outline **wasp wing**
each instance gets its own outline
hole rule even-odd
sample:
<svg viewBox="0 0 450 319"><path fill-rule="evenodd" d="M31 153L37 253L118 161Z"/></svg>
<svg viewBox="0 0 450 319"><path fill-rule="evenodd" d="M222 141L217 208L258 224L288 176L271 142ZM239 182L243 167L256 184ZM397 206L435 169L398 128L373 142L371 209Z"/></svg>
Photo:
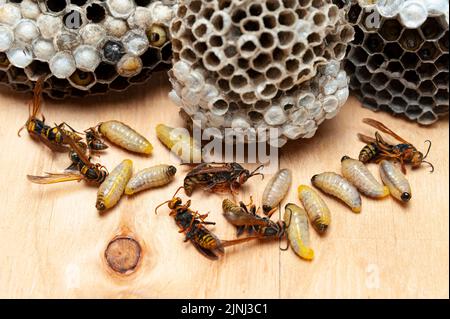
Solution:
<svg viewBox="0 0 450 319"><path fill-rule="evenodd" d="M191 239L190 241L199 252L206 257L213 260L217 260L219 257L211 250L203 247L193 240Z"/></svg>
<svg viewBox="0 0 450 319"><path fill-rule="evenodd" d="M46 173L46 175L42 176L27 175L28 180L32 182L32 183L41 184L51 184L70 181L79 181L85 178L79 173Z"/></svg>
<svg viewBox="0 0 450 319"><path fill-rule="evenodd" d="M63 131L65 130L60 130L64 142L70 145L71 148L76 152L80 159L86 166L90 167L93 165L92 164L89 159L86 155L82 148L69 136Z"/></svg>
<svg viewBox="0 0 450 319"><path fill-rule="evenodd" d="M361 121L363 121L363 123L367 124L385 133L390 135L399 141L406 144L410 144L410 143L398 135L382 123L376 120L368 118L365 118Z"/></svg>

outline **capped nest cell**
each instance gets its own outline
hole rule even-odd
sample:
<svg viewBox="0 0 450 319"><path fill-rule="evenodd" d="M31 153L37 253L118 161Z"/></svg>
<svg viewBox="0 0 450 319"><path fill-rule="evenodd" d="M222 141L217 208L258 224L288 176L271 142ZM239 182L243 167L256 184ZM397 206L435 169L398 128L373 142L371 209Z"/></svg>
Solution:
<svg viewBox="0 0 450 319"><path fill-rule="evenodd" d="M449 0L413 0L369 1L352 2L348 9L348 20L355 28L355 39L350 45L344 68L350 76L350 88L366 107L375 111L381 110L397 115L402 115L423 125L429 125L449 113Z"/></svg>
<svg viewBox="0 0 450 319"><path fill-rule="evenodd" d="M156 71L168 69L171 61L171 47L168 27L176 9L173 0L154 1L150 0L0 0L0 84L5 84L19 91L29 91L33 88L35 80L45 77L44 92L52 98L63 98L69 96L81 96L105 93L110 90L121 91L136 83L143 83Z"/></svg>
<svg viewBox="0 0 450 319"><path fill-rule="evenodd" d="M345 21L344 12L327 0L182 0L170 27L173 51L173 68L169 73L173 87L169 97L182 109L183 116L202 128L218 128L221 132L218 137L244 135L247 142L256 140L258 136L263 137L270 128L276 128L277 136L267 141L274 146L282 146L290 139L312 137L320 123L335 116L348 97L347 77L339 64L345 55L347 43L353 39L353 28Z"/></svg>

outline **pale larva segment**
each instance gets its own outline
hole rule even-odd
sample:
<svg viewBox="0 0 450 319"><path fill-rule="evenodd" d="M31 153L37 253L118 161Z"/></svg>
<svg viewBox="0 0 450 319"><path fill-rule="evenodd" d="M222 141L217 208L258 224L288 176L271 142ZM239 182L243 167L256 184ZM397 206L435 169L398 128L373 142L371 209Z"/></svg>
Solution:
<svg viewBox="0 0 450 319"><path fill-rule="evenodd" d="M109 121L100 123L98 129L100 133L110 141L115 144L129 151L137 153L146 154L151 154L153 149L152 144L144 137L133 129L127 125L119 121L113 120Z"/></svg>
<svg viewBox="0 0 450 319"><path fill-rule="evenodd" d="M131 160L125 159L118 165L114 169L100 186L98 190L97 195L96 208L101 211L112 208L119 201L132 174L133 165Z"/></svg>
<svg viewBox="0 0 450 319"><path fill-rule="evenodd" d="M400 169L396 167L394 163L383 159L380 163L380 172L381 178L383 182L389 189L392 196L397 199L404 202L408 202L411 198L412 194L410 185L404 174L402 173Z"/></svg>
<svg viewBox="0 0 450 319"><path fill-rule="evenodd" d="M325 233L329 226L331 221L331 214L329 209L325 202L315 190L310 187L306 185L300 185L298 188L298 195L301 202L307 213L311 223L318 233L322 234Z"/></svg>
<svg viewBox="0 0 450 319"><path fill-rule="evenodd" d="M168 126L164 124L158 124L156 127L156 133L159 140L174 154L181 159L183 163L202 163L202 152L201 148L195 140L190 136L189 132L184 129L176 129Z"/></svg>
<svg viewBox="0 0 450 319"><path fill-rule="evenodd" d="M173 180L177 170L174 166L163 164L158 165L144 169L135 174L128 182L125 189L125 194L130 195L134 194L138 192L152 188L163 186L169 183Z"/></svg>
<svg viewBox="0 0 450 319"><path fill-rule="evenodd" d="M297 255L304 259L308 260L312 260L314 257L314 252L310 245L310 237L309 230L308 217L305 211L301 208L294 204L290 203L285 206L284 220L287 226L287 233L288 239L292 248Z"/></svg>
<svg viewBox="0 0 450 319"><path fill-rule="evenodd" d="M361 197L358 191L352 184L339 174L332 172L326 172L320 174L314 175L311 180L312 184L324 192L333 196L337 197L350 207L354 213L361 213Z"/></svg>
<svg viewBox="0 0 450 319"><path fill-rule="evenodd" d="M341 167L342 175L349 181L363 194L369 197L376 198L383 198L389 195L389 188L379 183L376 179L368 169L361 161L345 156L341 159Z"/></svg>
<svg viewBox="0 0 450 319"><path fill-rule="evenodd" d="M263 193L262 200L263 209L265 213L267 213L280 203L284 198L288 192L292 181L292 172L288 169L281 169L270 179Z"/></svg>

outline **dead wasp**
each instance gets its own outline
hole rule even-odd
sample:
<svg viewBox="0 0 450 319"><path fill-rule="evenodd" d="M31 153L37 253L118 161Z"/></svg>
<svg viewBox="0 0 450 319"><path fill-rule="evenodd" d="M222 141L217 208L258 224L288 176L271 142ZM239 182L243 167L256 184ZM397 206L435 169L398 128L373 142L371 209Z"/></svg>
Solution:
<svg viewBox="0 0 450 319"><path fill-rule="evenodd" d="M107 149L108 147L101 138L98 132L93 128L90 128L84 131L87 144L90 150L97 151L101 151Z"/></svg>
<svg viewBox="0 0 450 319"><path fill-rule="evenodd" d="M29 116L24 126L21 127L17 133L20 138L20 133L25 127L31 137L39 140L42 142L53 151L62 152L68 151L69 148L63 138L62 132L63 133L78 142L81 138L74 129L64 122L59 125L52 127L46 124L45 123L45 118L42 114L42 119L38 119L37 117L42 101L43 77L36 82L33 92L33 98L29 105Z"/></svg>
<svg viewBox="0 0 450 319"><path fill-rule="evenodd" d="M171 210L170 215L174 217L175 221L181 232L185 234L185 242L190 241L199 252L206 257L215 260L219 258L218 254L223 256L225 247L245 242L255 238L251 237L233 240L220 240L218 237L205 227L205 225L215 225L215 223L206 221L205 220L208 214L201 215L195 212L190 209L191 202L189 199L184 205L181 198L175 196L182 187L180 187L176 192L171 199L162 203L155 208L155 214L159 208L166 203Z"/></svg>
<svg viewBox="0 0 450 319"><path fill-rule="evenodd" d="M251 172L240 165L240 164L234 162L232 163L226 163L222 164L212 163L203 163L198 165L188 173L184 180L184 188L187 195L191 196L195 188L199 186L207 190L214 192L224 192L231 191L232 193L236 193L237 189L242 185L250 178L257 175L264 175L256 172L264 165L259 166L255 170Z"/></svg>
<svg viewBox="0 0 450 319"><path fill-rule="evenodd" d="M394 145L385 141L379 132L375 132L375 138L370 137L362 134L358 134L359 139L363 142L367 144L360 152L359 156L359 160L364 163L371 162L379 163L382 159L391 160L398 160L401 165L402 172L406 175L406 169L405 164L411 164L413 169L419 168L423 162L427 164L431 167L431 172L434 172L434 166L429 162L425 161L425 160L429 153L432 143L428 140L424 141L429 143L429 146L425 156L412 145L380 122L369 118L364 118L363 122L393 137L402 143Z"/></svg>
<svg viewBox="0 0 450 319"><path fill-rule="evenodd" d="M252 197L250 198L250 202L247 206L243 201L236 204L232 201L228 199L225 199L222 204L224 215L228 222L229 222L237 228L237 236L239 236L246 231L251 235L258 239L281 239L286 237L287 224L281 220L275 222L270 219L270 216L266 217L258 216L256 207L253 203ZM288 248L282 248L282 250L286 250Z"/></svg>
<svg viewBox="0 0 450 319"><path fill-rule="evenodd" d="M89 183L100 185L105 180L108 175L108 172L106 168L100 164L96 163L91 163L89 158L86 156L84 146L85 144L79 141L77 142L63 132L62 134L65 142L69 144L71 148L69 154L72 164L62 173L48 173L44 176L39 176L27 175L27 177L31 182L39 184L50 184L69 181L77 181L84 180Z"/></svg>

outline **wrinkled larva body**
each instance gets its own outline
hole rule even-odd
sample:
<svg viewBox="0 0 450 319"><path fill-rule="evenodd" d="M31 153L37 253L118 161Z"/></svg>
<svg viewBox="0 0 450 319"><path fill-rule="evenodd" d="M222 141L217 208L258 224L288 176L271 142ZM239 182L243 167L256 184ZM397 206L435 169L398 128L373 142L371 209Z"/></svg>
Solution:
<svg viewBox="0 0 450 319"><path fill-rule="evenodd" d="M288 169L281 169L271 178L266 187L263 193L262 200L263 209L264 213L268 213L276 206L281 202L286 195L288 191L292 181L292 172Z"/></svg>
<svg viewBox="0 0 450 319"><path fill-rule="evenodd" d="M318 233L322 234L326 232L330 224L331 218L331 214L329 209L325 202L315 190L308 186L304 185L300 185L298 188L298 195L301 202L307 213L311 223Z"/></svg>
<svg viewBox="0 0 450 319"><path fill-rule="evenodd" d="M358 191L350 182L340 175L333 172L325 172L320 174L314 175L311 180L312 184L316 187L320 189L324 192L333 196L337 197L350 207L354 213L361 213L361 197Z"/></svg>
<svg viewBox="0 0 450 319"><path fill-rule="evenodd" d="M293 249L297 255L304 259L308 260L312 260L314 257L314 252L310 245L310 237L309 232L308 217L305 211L301 208L294 204L290 203L285 206L284 221L288 225L287 229L287 233L290 244Z"/></svg>
<svg viewBox="0 0 450 319"><path fill-rule="evenodd" d="M131 195L144 190L161 186L168 184L172 181L176 173L177 170L174 166L162 164L158 165L144 169L135 174L129 181L125 189L125 194Z"/></svg>
<svg viewBox="0 0 450 319"><path fill-rule="evenodd" d="M394 163L383 159L380 163L380 174L382 179L384 183L389 189L392 196L397 199L404 202L408 202L411 198L412 194L410 185L404 174L402 173L400 169L396 167Z"/></svg>
<svg viewBox="0 0 450 319"><path fill-rule="evenodd" d="M353 159L345 155L341 160L341 167L342 175L349 181L363 194L369 197L376 198L383 198L389 195L389 188L379 183L367 168L361 161Z"/></svg>
<svg viewBox="0 0 450 319"><path fill-rule="evenodd" d="M119 201L132 174L132 160L126 159L117 166L114 169L100 186L98 190L97 196L96 207L99 211L103 211L112 207Z"/></svg>
<svg viewBox="0 0 450 319"><path fill-rule="evenodd" d="M158 138L170 151L181 159L185 163L201 163L202 159L202 153L201 148L191 137L186 131L180 131L176 129L163 124L158 124L156 128L156 133Z"/></svg>
<svg viewBox="0 0 450 319"><path fill-rule="evenodd" d="M127 125L119 121L113 120L100 123L98 127L99 132L110 141L115 144L127 150L134 152L148 155L152 153L153 147L151 143L144 137L133 129Z"/></svg>

